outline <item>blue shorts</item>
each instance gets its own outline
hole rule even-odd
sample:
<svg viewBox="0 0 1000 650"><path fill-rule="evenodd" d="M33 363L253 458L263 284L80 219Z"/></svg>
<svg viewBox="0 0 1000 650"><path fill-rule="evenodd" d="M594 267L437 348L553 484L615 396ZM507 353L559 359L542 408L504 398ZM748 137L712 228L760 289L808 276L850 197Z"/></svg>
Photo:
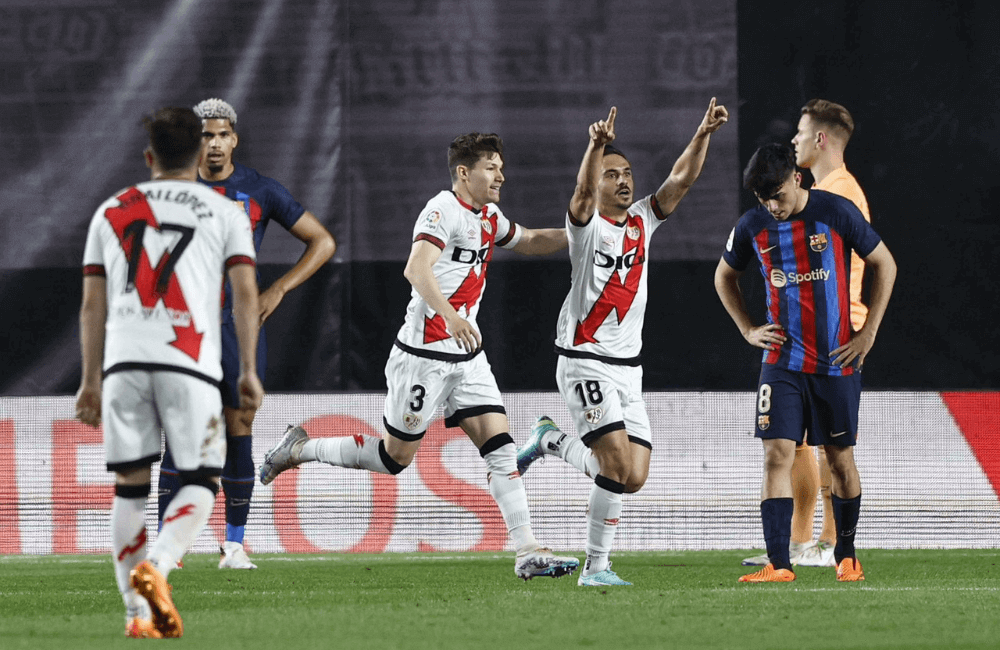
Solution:
<svg viewBox="0 0 1000 650"><path fill-rule="evenodd" d="M846 447L856 445L861 387L861 376L859 372L844 376L833 376L810 374L778 368L770 364L764 364L761 371L757 400L756 437L764 439L789 439L801 444L804 439L811 446L828 445Z"/></svg>
<svg viewBox="0 0 1000 650"><path fill-rule="evenodd" d="M236 335L235 324L230 314L224 314L221 327L222 361L223 377L221 386L222 402L224 407L238 409L240 405L240 397L238 383L240 371L240 365L238 343ZM267 363L267 348L265 331L263 327L259 331L257 351L257 372L258 376L263 384Z"/></svg>

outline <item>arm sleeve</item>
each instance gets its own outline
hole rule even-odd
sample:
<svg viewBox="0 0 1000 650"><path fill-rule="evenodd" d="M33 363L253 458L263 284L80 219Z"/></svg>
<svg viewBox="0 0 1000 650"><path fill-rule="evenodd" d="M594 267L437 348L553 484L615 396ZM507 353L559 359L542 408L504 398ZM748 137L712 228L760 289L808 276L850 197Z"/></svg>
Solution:
<svg viewBox="0 0 1000 650"><path fill-rule="evenodd" d="M749 235L745 219L741 218L731 232L722 256L726 263L736 270L741 271L745 270L753 254L752 238Z"/></svg>
<svg viewBox="0 0 1000 650"><path fill-rule="evenodd" d="M862 259L870 254L881 242L881 238L866 220L858 208L851 201L845 200L840 203L841 209L841 218L844 223L843 232L846 240Z"/></svg>
<svg viewBox="0 0 1000 650"><path fill-rule="evenodd" d="M445 248L448 242L452 225L444 211L428 203L419 216L414 227L412 241L427 241L441 249Z"/></svg>
<svg viewBox="0 0 1000 650"><path fill-rule="evenodd" d="M286 229L290 230L304 213L306 209L297 202L285 187L273 179L269 179L268 195L269 211L268 217L276 221Z"/></svg>
<svg viewBox="0 0 1000 650"><path fill-rule="evenodd" d="M523 235L523 229L516 224L505 217L499 209L496 211L497 217L498 231L495 240L497 246L506 249L513 249L518 243Z"/></svg>

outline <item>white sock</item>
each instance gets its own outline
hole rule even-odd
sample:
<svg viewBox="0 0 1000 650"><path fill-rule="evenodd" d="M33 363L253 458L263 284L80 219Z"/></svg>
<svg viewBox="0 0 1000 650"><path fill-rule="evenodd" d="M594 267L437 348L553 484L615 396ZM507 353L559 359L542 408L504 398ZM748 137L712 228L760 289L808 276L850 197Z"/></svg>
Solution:
<svg viewBox="0 0 1000 650"><path fill-rule="evenodd" d="M178 491L164 514L163 525L156 542L149 554L149 558L160 572L166 577L195 541L207 523L215 503L215 494L208 488L200 485L186 484Z"/></svg>
<svg viewBox="0 0 1000 650"><path fill-rule="evenodd" d="M383 462L379 449L382 439L375 437L360 435L310 439L303 446L299 453L299 460L303 462L316 461L339 467L368 470L384 474L392 474Z"/></svg>
<svg viewBox="0 0 1000 650"><path fill-rule="evenodd" d="M528 503L523 482L517 470L516 447L512 441L483 456L487 465L488 471L489 490L501 512L514 545L518 552L539 547L531 529Z"/></svg>
<svg viewBox="0 0 1000 650"><path fill-rule="evenodd" d="M622 493L625 487L600 475L591 489L587 518L588 528L586 547L587 558L582 575L590 575L605 570L609 564L609 558L622 508ZM602 488L599 482L606 486ZM611 486L612 490L606 489Z"/></svg>
<svg viewBox="0 0 1000 650"><path fill-rule="evenodd" d="M600 465L598 460L580 438L566 434L560 433L565 438L558 447L558 455L570 464L591 478L596 478L600 471Z"/></svg>
<svg viewBox="0 0 1000 650"><path fill-rule="evenodd" d="M128 613L127 617L142 616L142 606L148 612L148 603L130 586L130 571L146 558L147 535L145 519L146 498L126 498L115 496L113 500L111 515L112 543L112 555L116 581ZM150 618L148 613L144 618Z"/></svg>

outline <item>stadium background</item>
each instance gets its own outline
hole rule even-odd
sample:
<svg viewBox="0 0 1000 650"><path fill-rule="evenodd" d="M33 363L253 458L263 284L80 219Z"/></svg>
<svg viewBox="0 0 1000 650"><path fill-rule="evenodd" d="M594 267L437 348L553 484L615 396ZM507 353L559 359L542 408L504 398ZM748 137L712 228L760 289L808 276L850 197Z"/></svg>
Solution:
<svg viewBox="0 0 1000 650"><path fill-rule="evenodd" d="M996 443L1000 385L997 191L1000 9L992 3L954 0L899 3L717 0L488 0L120 2L105 0L5 0L0 7L0 325L6 344L0 364L0 467L18 466L0 478L0 553L101 549L109 482L94 435L72 423L69 398L78 384L79 265L88 220L96 206L115 190L145 177L141 115L159 106L224 96L240 113L238 160L278 179L331 230L340 245L334 261L288 297L269 323L269 396L255 432L260 455L286 421L353 417L317 424L323 435L348 433L362 423L379 431L384 363L410 291L402 275L414 218L426 199L447 185L445 146L458 132L497 131L506 139L507 180L500 206L514 220L529 226L560 225L590 124L617 104L619 141L636 168L638 193L652 192L689 139L712 95L731 109L732 121L714 139L703 176L653 243L644 366L662 479L635 498L622 544L691 547L759 545L756 505L760 446L746 436L760 357L741 340L712 289L712 275L728 231L753 199L740 189L740 168L757 145L792 137L801 104L817 95L846 104L859 124L846 158L869 197L874 223L900 264L895 294L866 370L864 470L872 479L869 545L996 545L1000 456ZM492 265L480 320L489 357L507 398L515 439L522 440L535 414L561 408L554 394L553 324L570 276L565 257L528 261L500 252ZM357 526L323 525L324 517L345 503L374 531L388 511L388 486L371 478L308 470L295 485L338 487L288 498L259 489L247 538L258 549L292 550L267 523L309 517L314 548L349 549ZM452 480L450 498L432 487L460 476L467 486L483 482L479 460L438 433L439 464L395 487L415 506L392 509L394 530L432 525L455 532L467 512L492 512ZM578 531L559 528L586 488L565 481L569 471L550 462L529 485L534 517L570 544ZM260 257L264 285L287 269L300 253L298 242L273 225ZM759 308L763 298L760 278L746 274L747 299ZM472 548L477 542L463 531L432 548ZM910 489L915 477L925 477L931 491ZM420 536L402 532L404 549ZM254 539L253 525L273 532Z"/></svg>

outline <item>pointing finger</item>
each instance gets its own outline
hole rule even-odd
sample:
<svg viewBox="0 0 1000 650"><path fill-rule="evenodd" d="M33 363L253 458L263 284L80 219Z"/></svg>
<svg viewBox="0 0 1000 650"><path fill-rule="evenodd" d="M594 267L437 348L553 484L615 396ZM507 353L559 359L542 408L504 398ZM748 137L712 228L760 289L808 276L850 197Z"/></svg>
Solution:
<svg viewBox="0 0 1000 650"><path fill-rule="evenodd" d="M609 115L607 120L608 128L611 129L613 128L617 112L617 108L613 106L610 110Z"/></svg>

